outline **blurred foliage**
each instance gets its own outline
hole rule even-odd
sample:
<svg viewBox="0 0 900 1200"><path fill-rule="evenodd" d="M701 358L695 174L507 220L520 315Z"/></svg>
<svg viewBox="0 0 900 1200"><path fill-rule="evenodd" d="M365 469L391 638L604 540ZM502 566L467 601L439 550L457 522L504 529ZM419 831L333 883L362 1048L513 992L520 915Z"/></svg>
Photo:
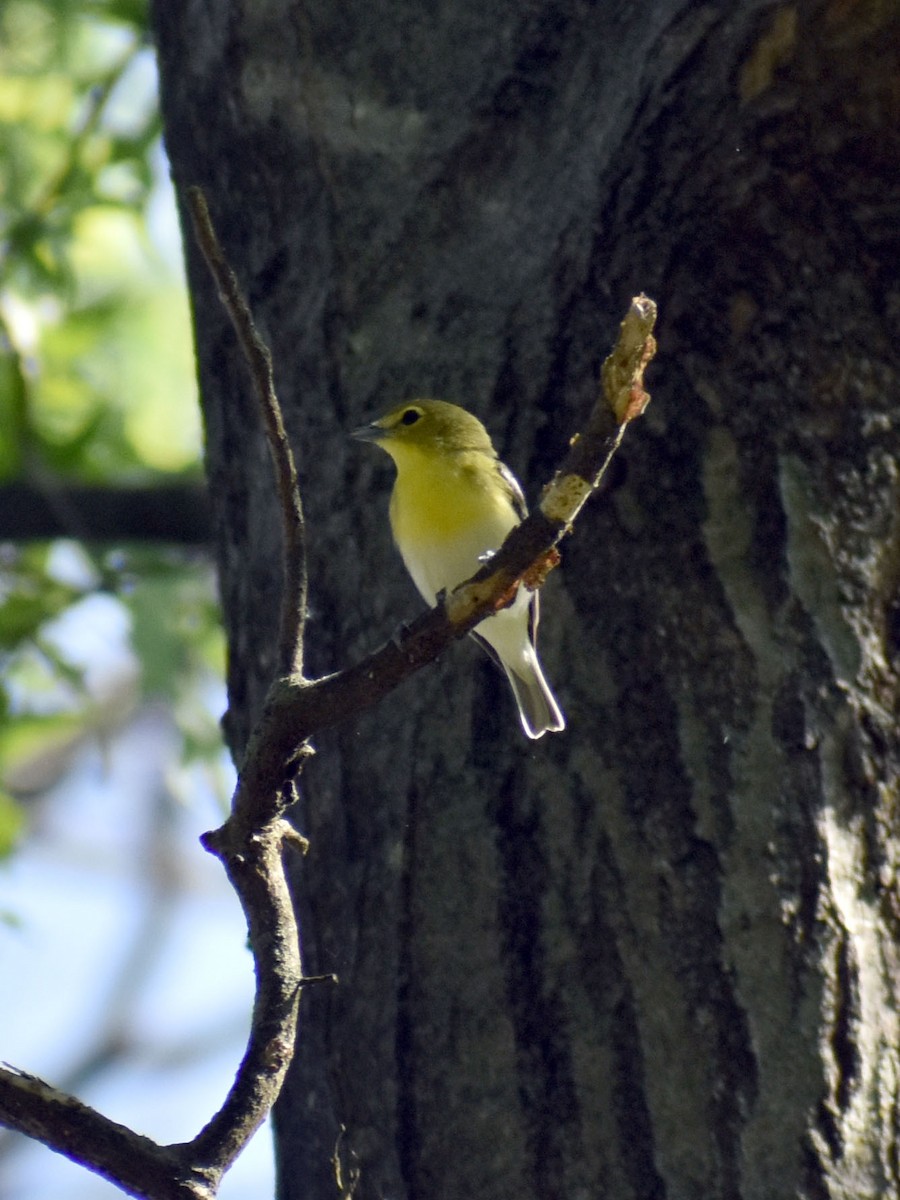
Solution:
<svg viewBox="0 0 900 1200"><path fill-rule="evenodd" d="M199 474L200 441L189 312L180 266L177 226L160 135L153 51L146 38L146 0L5 0L0 7L0 403L0 481L18 479L49 488L60 479L150 486L162 473ZM60 777L81 739L109 735L145 697L163 697L181 717L187 753L212 755L220 745L214 721L199 700L222 675L223 649L209 563L171 548L94 547L70 543L0 546L0 788L0 858L16 841L21 817L10 797L36 794ZM98 638L90 624L102 611L115 629Z"/></svg>
<svg viewBox="0 0 900 1200"><path fill-rule="evenodd" d="M0 371L0 478L48 469L100 483L114 473L136 481L152 478L152 471L197 468L198 422L191 377L192 358L188 309L181 279L149 237L148 219L160 205L162 159L153 54L145 40L143 4L80 0L10 0L0 10L0 218L0 345L4 354Z"/></svg>
<svg viewBox="0 0 900 1200"><path fill-rule="evenodd" d="M6 792L0 790L0 859L9 854L14 847L21 831L24 822L20 807Z"/></svg>

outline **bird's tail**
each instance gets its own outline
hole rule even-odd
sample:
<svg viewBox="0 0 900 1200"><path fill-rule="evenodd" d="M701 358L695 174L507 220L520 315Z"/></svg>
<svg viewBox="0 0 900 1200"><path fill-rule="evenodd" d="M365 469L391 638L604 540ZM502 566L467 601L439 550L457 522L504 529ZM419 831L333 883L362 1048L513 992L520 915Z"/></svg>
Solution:
<svg viewBox="0 0 900 1200"><path fill-rule="evenodd" d="M529 738L538 739L547 731L562 731L565 727L565 719L549 687L535 656L533 661L528 664L528 673L519 675L504 663L504 667L515 697L523 729Z"/></svg>

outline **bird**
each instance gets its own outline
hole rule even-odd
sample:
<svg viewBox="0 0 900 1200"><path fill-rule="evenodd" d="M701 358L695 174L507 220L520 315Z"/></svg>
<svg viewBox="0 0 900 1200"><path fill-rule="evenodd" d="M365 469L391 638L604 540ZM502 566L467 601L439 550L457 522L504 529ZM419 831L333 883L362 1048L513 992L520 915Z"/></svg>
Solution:
<svg viewBox="0 0 900 1200"><path fill-rule="evenodd" d="M377 445L391 456L397 471L388 509L393 537L407 570L425 602L433 607L440 592L449 591L475 574L486 557L500 547L509 531L523 520L527 512L522 490L512 473L500 461L486 429L479 419L459 405L436 399L421 399L401 403L370 423L353 431L351 436ZM471 634L503 669L511 686L524 733L532 740L565 728L565 719L544 676L536 649L539 608L538 594L520 585L514 603L481 621Z"/></svg>

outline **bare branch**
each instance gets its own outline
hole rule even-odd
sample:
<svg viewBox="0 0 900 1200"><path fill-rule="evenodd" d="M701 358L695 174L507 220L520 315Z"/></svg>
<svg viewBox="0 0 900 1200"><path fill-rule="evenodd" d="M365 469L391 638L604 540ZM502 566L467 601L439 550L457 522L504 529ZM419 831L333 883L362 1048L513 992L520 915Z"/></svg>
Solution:
<svg viewBox="0 0 900 1200"><path fill-rule="evenodd" d="M298 1003L303 979L296 923L280 854L286 842L305 849L305 840L282 818L289 782L303 753L292 746L290 758L264 796L239 782L227 824L204 838L204 846L220 858L244 908L255 962L257 984L251 1031L245 1055L222 1108L190 1142L164 1148L112 1122L76 1100L28 1076L5 1071L0 1096L0 1120L111 1179L132 1194L167 1200L171 1197L214 1197L223 1175L263 1121L277 1098L294 1049ZM215 235L200 189L189 189L189 202L199 241L245 355L264 418L276 474L284 528L284 573L279 642L279 666L294 678L300 678L306 577L303 516L295 468L275 391L270 352L261 339Z"/></svg>
<svg viewBox="0 0 900 1200"><path fill-rule="evenodd" d="M249 1042L234 1082L221 1109L189 1145L190 1160L220 1177L231 1165L264 1120L275 1101L294 1052L298 1004L303 978L296 922L281 857L283 843L297 844L295 830L278 816L256 829L241 817L250 806L240 805L236 796L232 815L222 828L203 837L204 846L220 858L245 912L256 971L256 990Z"/></svg>
<svg viewBox="0 0 900 1200"><path fill-rule="evenodd" d="M656 304L643 294L634 298L621 326L616 345L602 366L600 393L583 432L572 439L570 451L555 477L542 496L540 509L551 522L567 528L589 496L597 487L623 437L626 425L644 411L651 398L643 386L643 373L656 351L656 343L652 333L657 313Z"/></svg>
<svg viewBox="0 0 900 1200"><path fill-rule="evenodd" d="M274 466L283 526L283 585L280 614L278 648L279 671L295 675L302 675L303 632L307 593L307 564L304 520L295 464L274 385L271 354L256 328L250 310L223 252L212 223L204 194L199 187L188 187L186 196L198 243L217 286L220 298L230 318L249 370L263 417Z"/></svg>
<svg viewBox="0 0 900 1200"><path fill-rule="evenodd" d="M293 1053L299 997L303 980L295 919L281 859L282 844L303 845L305 841L279 816L256 829L243 818L253 806L235 804L234 814L221 829L203 837L204 845L221 859L245 911L256 968L257 984L250 1038L234 1082L221 1109L192 1141L164 1147L119 1125L70 1096L29 1075L10 1069L0 1069L0 1122L32 1137L114 1182L129 1194L161 1200L208 1200L216 1194L221 1179L268 1114L278 1094Z"/></svg>
<svg viewBox="0 0 900 1200"><path fill-rule="evenodd" d="M178 1149L162 1147L104 1116L70 1096L58 1091L37 1077L0 1066L0 1115L3 1123L40 1141L109 1180L130 1195L158 1200L206 1200L215 1195L215 1187L200 1174L192 1171Z"/></svg>
<svg viewBox="0 0 900 1200"><path fill-rule="evenodd" d="M24 541L74 536L85 542L155 541L192 546L206 546L211 539L207 491L200 483L174 483L119 487L65 482L43 472L30 478L0 484L0 540Z"/></svg>
<svg viewBox="0 0 900 1200"><path fill-rule="evenodd" d="M292 782L310 751L306 739L318 730L367 709L410 674L435 659L448 644L512 601L518 586L538 587L559 558L556 546L605 471L629 421L641 413L649 398L643 387L643 373L654 352L655 305L644 296L635 299L622 325L616 346L603 368L601 394L583 433L573 440L570 452L535 512L510 533L500 550L475 575L362 662L338 674L310 682L301 674L301 645L306 582L303 520L295 470L272 380L271 356L258 334L212 228L201 191L190 188L189 203L201 245L236 330L263 411L278 482L285 533L285 575L279 647L282 675L272 683L262 717L250 740L228 820L222 828L205 836L204 845L221 859L245 911L256 968L257 986L250 1037L244 1057L223 1107L191 1142L161 1148L39 1081L12 1071L0 1071L0 1121L44 1141L138 1196L203 1200L216 1194L220 1180L274 1104L293 1054L299 997L303 979L295 917L281 859L285 842L306 849L306 842L283 818Z"/></svg>

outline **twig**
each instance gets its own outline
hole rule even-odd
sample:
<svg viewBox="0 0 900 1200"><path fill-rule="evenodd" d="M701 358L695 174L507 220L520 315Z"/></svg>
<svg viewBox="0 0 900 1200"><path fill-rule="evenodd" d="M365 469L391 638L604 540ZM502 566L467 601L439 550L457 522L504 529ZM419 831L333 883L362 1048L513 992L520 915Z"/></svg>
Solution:
<svg viewBox="0 0 900 1200"><path fill-rule="evenodd" d="M223 1106L190 1144L190 1159L220 1179L260 1126L276 1100L294 1051L298 1004L303 978L296 922L282 861L283 842L292 840L293 829L278 816L254 830L242 817L253 806L240 806L236 799L232 815L222 828L203 837L203 845L221 859L245 913L256 972L256 991L248 1046Z"/></svg>
<svg viewBox="0 0 900 1200"><path fill-rule="evenodd" d="M186 1158L177 1147L163 1147L102 1115L74 1098L59 1091L37 1077L0 1065L0 1110L5 1124L42 1142L106 1178L130 1195L158 1200L205 1200L215 1195L215 1189L201 1176L192 1174Z"/></svg>
<svg viewBox="0 0 900 1200"><path fill-rule="evenodd" d="M291 791L284 786L304 752L295 744L271 792L261 793L239 780L227 823L203 839L204 846L220 858L245 912L256 969L256 992L248 1046L223 1106L191 1142L163 1147L136 1135L39 1080L7 1070L0 1077L0 1122L30 1135L115 1182L131 1194L162 1200L207 1200L215 1195L222 1177L270 1111L281 1088L294 1049L298 1005L303 976L296 922L282 862L282 847L289 842L305 852L307 842L281 817ZM296 684L301 678L301 658L306 579L303 518L295 468L274 389L271 356L258 333L213 230L202 192L191 188L188 199L200 243L247 361L265 422L277 478L285 535L284 589L282 597L278 665Z"/></svg>
<svg viewBox="0 0 900 1200"><path fill-rule="evenodd" d="M601 368L601 387L596 402L583 432L572 439L570 451L550 485L544 490L539 510L565 533L586 500L597 487L623 437L627 424L643 412L650 400L643 383L644 371L655 354L656 344L653 332L658 309L653 301L642 294L633 299L621 326L616 345Z"/></svg>
<svg viewBox="0 0 900 1200"><path fill-rule="evenodd" d="M280 673L299 677L302 673L303 634L307 596L307 564L304 520L295 464L275 389L271 353L256 329L250 310L223 252L212 223L204 194L199 187L188 187L186 197L197 240L217 287L220 298L231 320L252 379L266 427L267 437L274 465L283 527L283 586L280 612L278 650L278 669Z"/></svg>

